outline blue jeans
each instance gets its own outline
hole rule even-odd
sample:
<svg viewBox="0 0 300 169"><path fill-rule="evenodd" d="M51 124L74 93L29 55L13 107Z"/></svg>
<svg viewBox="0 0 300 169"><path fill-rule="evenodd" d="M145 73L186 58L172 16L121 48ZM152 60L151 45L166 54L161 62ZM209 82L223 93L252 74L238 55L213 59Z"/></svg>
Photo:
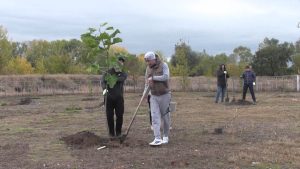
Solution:
<svg viewBox="0 0 300 169"><path fill-rule="evenodd" d="M215 100L216 103L218 103L219 99L220 94L221 96L221 102L225 101L224 100L226 90L226 86L217 86L217 92Z"/></svg>

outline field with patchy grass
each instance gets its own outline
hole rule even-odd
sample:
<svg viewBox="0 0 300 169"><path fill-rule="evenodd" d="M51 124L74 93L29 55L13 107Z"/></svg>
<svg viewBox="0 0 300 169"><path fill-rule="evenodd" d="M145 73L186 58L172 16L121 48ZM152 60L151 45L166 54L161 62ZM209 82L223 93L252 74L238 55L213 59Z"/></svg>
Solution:
<svg viewBox="0 0 300 169"><path fill-rule="evenodd" d="M50 168L61 169L96 169L100 168L125 169L133 168L142 169L172 168L227 169L296 169L300 167L300 93L257 93L258 103L254 105L237 102L225 104L214 104L214 93L194 93L174 92L172 100L177 102L176 112L171 115L172 121L172 127L169 144L158 147L151 147L147 144L153 140L153 134L150 128L147 104L143 104L140 109L128 136L124 143L120 144L118 140L112 140L108 139L104 108L98 105L103 99L96 96L78 95L26 97L0 97L0 169L9 169L25 168L32 169ZM125 131L139 102L141 95L136 93L125 93L125 103L124 129ZM96 149L106 145L104 149Z"/></svg>

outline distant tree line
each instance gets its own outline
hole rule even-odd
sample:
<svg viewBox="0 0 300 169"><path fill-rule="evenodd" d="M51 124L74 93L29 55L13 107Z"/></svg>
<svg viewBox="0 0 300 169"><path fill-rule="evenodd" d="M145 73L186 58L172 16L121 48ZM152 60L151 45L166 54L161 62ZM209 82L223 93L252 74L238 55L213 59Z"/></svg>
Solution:
<svg viewBox="0 0 300 169"><path fill-rule="evenodd" d="M80 40L76 39L48 41L44 40L35 40L23 42L16 42L8 40L8 34L5 28L0 26L0 75L17 74L101 74L101 68L96 71L89 69L95 63L101 67L105 67L107 55L103 54L96 43L97 39L91 39L91 28L88 33L83 33ZM249 48L244 46L237 46L229 56L224 53L213 55L207 54L205 50L200 52L192 50L189 44L181 40L174 46L174 52L169 61L161 52L157 51L164 60L168 62L171 72L172 76L182 76L183 83L187 83L186 80L188 76L214 76L219 64L226 64L228 70L232 76L239 76L246 65L251 65L257 75L276 76L283 75L300 74L300 39L294 43L285 42L281 43L277 39L271 38L265 38L259 45L258 49L253 55ZM143 58L143 53L139 54L131 54L124 48L113 44L109 49L109 56L120 54L127 56L127 68L130 75L135 76L144 75L145 64Z"/></svg>

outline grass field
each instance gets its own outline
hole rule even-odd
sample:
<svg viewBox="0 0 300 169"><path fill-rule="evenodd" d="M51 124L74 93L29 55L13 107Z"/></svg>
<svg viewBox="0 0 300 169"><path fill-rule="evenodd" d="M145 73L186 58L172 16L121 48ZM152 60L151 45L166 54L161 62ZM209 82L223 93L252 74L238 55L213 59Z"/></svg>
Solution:
<svg viewBox="0 0 300 169"><path fill-rule="evenodd" d="M26 168L31 169L50 168L63 169L67 168L74 169L96 169L100 168L127 169L131 168L144 169L170 168L229 169L296 169L300 167L300 93L257 93L258 104L254 105L241 105L233 103L227 104L214 104L214 93L194 93L174 92L171 99L177 103L176 111L171 115L172 121L172 127L169 144L154 148L147 144L153 140L153 133L150 128L147 104L145 103L141 106L136 119L125 142L121 144L117 141L110 141L108 138L104 108L98 106L102 99L96 96L78 95L27 97L1 97L0 102L0 169L6 169ZM126 129L140 99L141 95L136 93L125 93L125 113L123 131ZM62 139L73 135L82 136L80 141L73 140L72 145L68 144ZM106 149L96 150L100 146L106 146ZM222 130L216 134L216 129Z"/></svg>

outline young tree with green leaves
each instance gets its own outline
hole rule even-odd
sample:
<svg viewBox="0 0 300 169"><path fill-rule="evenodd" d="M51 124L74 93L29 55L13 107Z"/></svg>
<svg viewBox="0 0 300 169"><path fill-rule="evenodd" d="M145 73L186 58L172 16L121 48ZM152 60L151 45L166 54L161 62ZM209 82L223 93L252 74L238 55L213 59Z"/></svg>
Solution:
<svg viewBox="0 0 300 169"><path fill-rule="evenodd" d="M116 36L120 33L119 29L115 29L112 27L107 25L107 23L102 23L104 24L101 24L99 29L93 28L89 28L87 33L81 34L81 38L83 42L89 49L88 56L89 56L96 59L92 59L89 68L88 67L89 72L93 73L97 72L106 73L108 69L113 67L120 68L118 63L117 62L117 57L115 56L109 56L109 52L112 45L122 42L122 39ZM117 80L117 76L116 78L115 75L107 75L105 80L107 80L110 87L114 86Z"/></svg>

